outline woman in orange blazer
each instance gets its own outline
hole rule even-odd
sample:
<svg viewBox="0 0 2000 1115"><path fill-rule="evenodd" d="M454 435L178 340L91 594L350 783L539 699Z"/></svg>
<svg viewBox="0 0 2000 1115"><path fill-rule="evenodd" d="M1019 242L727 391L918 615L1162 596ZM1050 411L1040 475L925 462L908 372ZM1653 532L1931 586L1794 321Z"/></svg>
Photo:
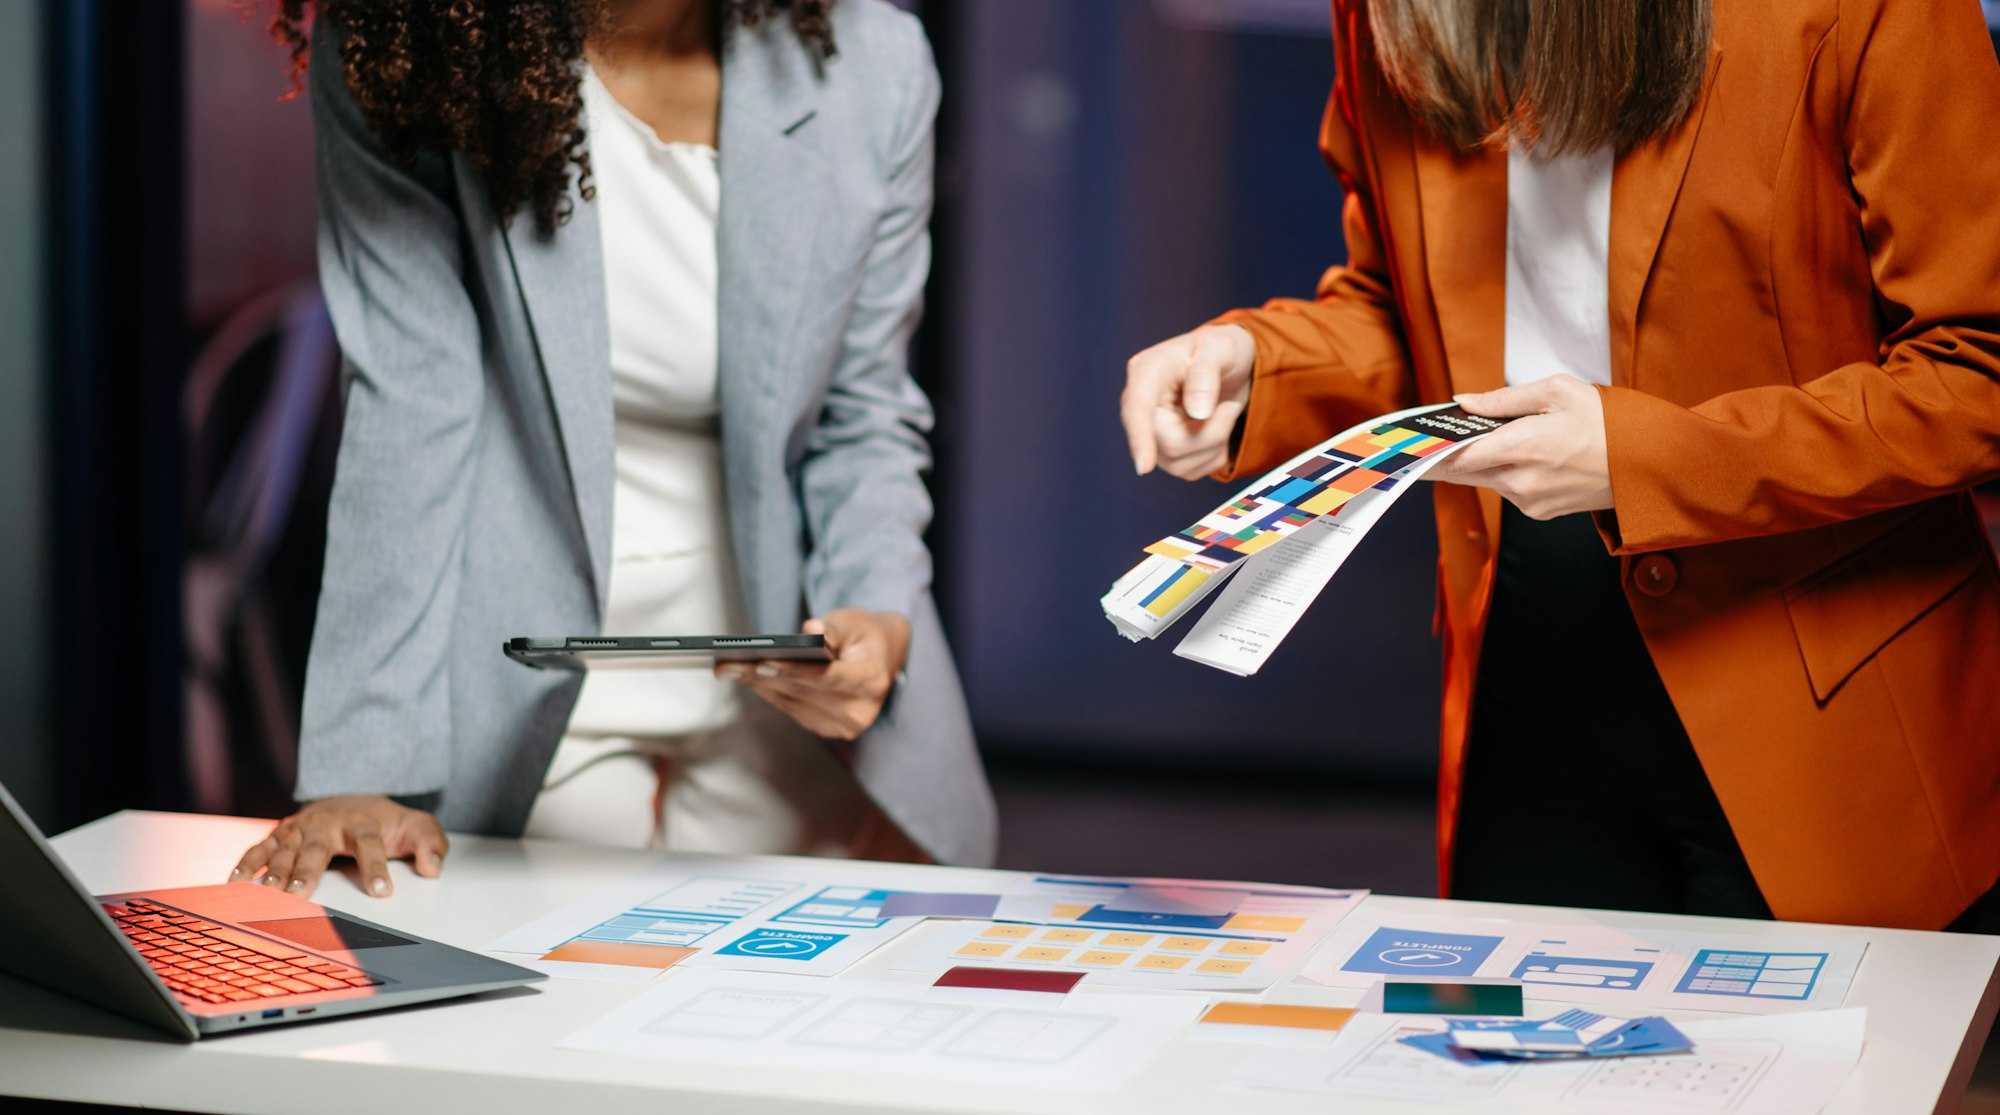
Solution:
<svg viewBox="0 0 2000 1115"><path fill-rule="evenodd" d="M1151 347L1129 363L1122 415L1138 471L1251 476L1364 417L1427 399L1518 420L1434 471L1445 664L1438 836L1446 892L1467 897L1929 928L1994 922L2000 859L2000 572L1966 490L2000 474L2000 69L1971 0L1333 0L1337 72L1319 144L1346 191L1342 218L1350 260L1327 271L1313 300L1274 300Z"/></svg>

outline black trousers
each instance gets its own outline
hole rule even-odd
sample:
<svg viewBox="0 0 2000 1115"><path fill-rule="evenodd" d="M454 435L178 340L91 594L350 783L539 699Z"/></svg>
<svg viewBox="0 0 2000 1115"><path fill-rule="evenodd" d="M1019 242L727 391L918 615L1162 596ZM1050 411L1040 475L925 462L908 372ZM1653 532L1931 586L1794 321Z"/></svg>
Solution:
<svg viewBox="0 0 2000 1115"><path fill-rule="evenodd" d="M1618 562L1607 554L1587 514L1537 523L1506 504L1493 603L1485 636L1461 788L1461 808L1453 864L1453 898L1750 918L1772 917L1637 631L1619 581ZM2000 885L1996 885L1946 928L1950 932L2000 933Z"/></svg>
<svg viewBox="0 0 2000 1115"><path fill-rule="evenodd" d="M1506 505L1494 592L1474 698L1452 872L1454 898L1754 918L1771 915L1640 637L1621 587L1617 560L1608 555L1587 514L1537 522Z"/></svg>

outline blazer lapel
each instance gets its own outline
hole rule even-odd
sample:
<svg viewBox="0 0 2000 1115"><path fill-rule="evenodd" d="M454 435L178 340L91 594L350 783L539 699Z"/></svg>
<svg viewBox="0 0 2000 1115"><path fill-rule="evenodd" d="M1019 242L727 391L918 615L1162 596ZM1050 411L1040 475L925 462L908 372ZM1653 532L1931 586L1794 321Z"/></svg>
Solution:
<svg viewBox="0 0 2000 1115"><path fill-rule="evenodd" d="M733 512L730 518L748 616L761 630L790 625L795 602L761 599L760 518L748 512L763 500L790 497L788 492L763 490L778 476L772 465L784 460L791 416L778 411L777 385L799 371L788 364L818 223L816 217L827 175L814 124L818 79L812 63L783 20L773 28L734 28L725 46L719 140L721 191L718 232L718 309L719 387L726 484Z"/></svg>
<svg viewBox="0 0 2000 1115"><path fill-rule="evenodd" d="M531 214L518 214L506 227L505 238L552 403L578 517L592 572L594 593L600 615L606 602L610 564L615 449L611 374L599 219L595 205L576 196L572 187L572 213L552 237L538 235Z"/></svg>
<svg viewBox="0 0 2000 1115"><path fill-rule="evenodd" d="M1614 167L1607 269L1613 383L1629 387L1635 370L1638 312L1667 223L1685 178L1686 170L1721 63L1721 48L1712 47L1701 91L1685 119L1667 137L1632 148L1621 155Z"/></svg>
<svg viewBox="0 0 2000 1115"><path fill-rule="evenodd" d="M1419 194L1425 264L1453 389L1458 393L1496 389L1504 384L1505 270L1507 222L1507 160L1504 148L1484 148L1462 153L1411 131Z"/></svg>

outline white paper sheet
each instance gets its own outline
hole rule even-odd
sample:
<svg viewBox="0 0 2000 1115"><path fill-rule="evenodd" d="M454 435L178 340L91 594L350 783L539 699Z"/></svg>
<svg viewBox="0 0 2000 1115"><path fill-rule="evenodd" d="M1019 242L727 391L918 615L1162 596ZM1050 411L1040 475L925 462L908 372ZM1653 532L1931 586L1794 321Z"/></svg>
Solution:
<svg viewBox="0 0 2000 1115"><path fill-rule="evenodd" d="M884 918L879 907L889 891L913 876L885 865L830 862L808 868L788 863L782 867L719 859L712 863L653 873L612 887L512 931L488 946L490 952L539 958L571 942L698 950L677 965L822 976L837 974L923 920L915 917ZM619 965L579 964L548 958L537 963L554 976L643 983L653 977L615 970Z"/></svg>
<svg viewBox="0 0 2000 1115"><path fill-rule="evenodd" d="M1344 921L1309 962L1302 974L1314 981L1335 986L1368 988L1388 976L1412 978L1496 978L1521 980L1528 998L1592 1004L1623 1016L1673 1009L1759 1014L1840 1007L1865 954L1866 940L1804 932L1773 936L1525 923L1502 920L1385 917L1371 913Z"/></svg>
<svg viewBox="0 0 2000 1115"><path fill-rule="evenodd" d="M854 1073L897 1073L977 1083L1041 1086L1090 1091L1117 1089L1193 1019L1203 1002L1195 997L1076 992L1065 995L971 989L942 989L848 978L830 980L749 973L676 970L621 1008L560 1042L561 1047L680 1062L831 1069Z"/></svg>
<svg viewBox="0 0 2000 1115"><path fill-rule="evenodd" d="M1696 1045L1689 1053L1590 1061L1503 1062L1461 1065L1397 1042L1400 1035L1441 1031L1442 1020L1357 1014L1327 1051L1306 1050L1290 1057L1270 1047L1231 1082L1246 1089L1312 1093L1409 1104L1413 1110L1464 1112L1645 1112L1649 1115L1810 1115L1832 1099L1861 1053L1866 1011L1860 1008L1679 1024Z"/></svg>

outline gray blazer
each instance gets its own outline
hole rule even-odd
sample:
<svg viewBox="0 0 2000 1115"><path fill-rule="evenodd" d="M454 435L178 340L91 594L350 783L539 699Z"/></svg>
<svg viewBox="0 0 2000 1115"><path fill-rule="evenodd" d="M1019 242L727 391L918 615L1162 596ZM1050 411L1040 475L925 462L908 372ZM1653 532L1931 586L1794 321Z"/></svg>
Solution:
<svg viewBox="0 0 2000 1115"><path fill-rule="evenodd" d="M527 670L501 655L507 636L599 632L610 565L614 475L613 408L598 215L583 199L551 238L537 235L531 214L499 222L474 171L462 157L438 152L407 168L388 159L346 91L334 36L316 34L310 71L316 129L320 278L344 356L345 419L329 516L324 580L305 684L298 797L371 792L424 799L451 830L518 834L582 685L576 676ZM724 52L720 126L719 317L721 428L733 539L749 619L756 630L794 631L805 615L846 606L905 613L915 628L905 680L854 753L858 780L896 823L939 861L983 865L993 859L997 825L954 666L929 593L927 401L908 376L907 355L928 268L934 121L940 85L920 24L880 0L844 0L833 9L839 56L817 67L783 19L729 34Z"/></svg>

